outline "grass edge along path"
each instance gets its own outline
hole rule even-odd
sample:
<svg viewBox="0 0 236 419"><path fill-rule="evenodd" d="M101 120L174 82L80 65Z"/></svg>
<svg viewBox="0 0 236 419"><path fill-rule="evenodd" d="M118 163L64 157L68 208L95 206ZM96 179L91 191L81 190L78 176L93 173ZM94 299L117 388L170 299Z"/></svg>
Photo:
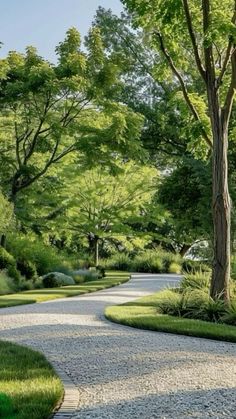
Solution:
<svg viewBox="0 0 236 419"><path fill-rule="evenodd" d="M5 341L0 341L0 417L6 419L27 419L31 418L38 419L44 419L48 418L61 402L63 397L64 392L62 383L51 365L41 353L26 347L15 344Z"/></svg>
<svg viewBox="0 0 236 419"><path fill-rule="evenodd" d="M113 287L127 282L130 278L130 273L117 271L108 271L105 277L101 279L82 283L83 284L54 288L50 288L38 289L0 296L0 308L4 308L19 305L36 303L53 300L60 298L71 297L81 295L92 292L94 292Z"/></svg>
<svg viewBox="0 0 236 419"><path fill-rule="evenodd" d="M160 314L157 310L157 303L165 291L160 291L160 292L141 298L132 302L120 305L107 307L105 311L105 317L109 320L113 322L132 327L141 329L154 331L198 337L216 340L225 341L236 343L236 327L224 324L214 323L198 320L184 318Z"/></svg>

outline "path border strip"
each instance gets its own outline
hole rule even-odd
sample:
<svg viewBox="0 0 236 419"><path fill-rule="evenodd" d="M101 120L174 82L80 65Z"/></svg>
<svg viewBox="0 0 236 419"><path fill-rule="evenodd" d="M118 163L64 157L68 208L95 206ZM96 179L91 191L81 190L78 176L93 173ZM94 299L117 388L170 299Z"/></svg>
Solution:
<svg viewBox="0 0 236 419"><path fill-rule="evenodd" d="M64 388L64 396L62 402L59 407L54 413L52 416L53 419L69 419L73 416L72 415L76 413L78 405L79 400L78 399L79 393L78 389L74 383L69 375L63 370L61 368L59 364L52 362L51 362L57 374L61 380Z"/></svg>

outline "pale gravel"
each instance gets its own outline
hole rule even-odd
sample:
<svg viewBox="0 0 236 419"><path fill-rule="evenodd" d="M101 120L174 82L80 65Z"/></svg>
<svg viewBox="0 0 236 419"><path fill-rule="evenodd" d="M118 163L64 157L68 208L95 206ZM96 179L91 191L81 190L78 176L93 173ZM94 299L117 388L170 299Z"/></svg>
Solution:
<svg viewBox="0 0 236 419"><path fill-rule="evenodd" d="M143 275L135 277L128 283L118 287L82 296L31 305L0 309L0 338L27 345L43 352L50 361L69 376L78 389L77 409L75 413L65 412L66 417L81 419L89 418L104 419L146 419L159 418L163 419L206 418L236 418L236 344L140 330L114 324L105 320L103 314L106 306L126 302L151 293L168 285L177 283L178 277L170 275Z"/></svg>

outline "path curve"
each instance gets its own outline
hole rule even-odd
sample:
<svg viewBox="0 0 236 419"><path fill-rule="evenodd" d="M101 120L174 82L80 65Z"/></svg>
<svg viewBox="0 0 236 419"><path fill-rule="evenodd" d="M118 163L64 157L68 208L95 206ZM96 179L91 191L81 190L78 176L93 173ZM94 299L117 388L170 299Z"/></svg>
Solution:
<svg viewBox="0 0 236 419"><path fill-rule="evenodd" d="M43 352L60 373L66 386L66 402L55 418L97 419L147 419L158 418L165 419L202 418L236 418L236 344L140 330L114 324L105 320L103 314L106 306L123 303L154 292L168 285L173 285L179 278L173 275L142 275L133 277L131 281L118 287L78 297L56 300L39 304L0 309L0 339L5 339L32 347Z"/></svg>

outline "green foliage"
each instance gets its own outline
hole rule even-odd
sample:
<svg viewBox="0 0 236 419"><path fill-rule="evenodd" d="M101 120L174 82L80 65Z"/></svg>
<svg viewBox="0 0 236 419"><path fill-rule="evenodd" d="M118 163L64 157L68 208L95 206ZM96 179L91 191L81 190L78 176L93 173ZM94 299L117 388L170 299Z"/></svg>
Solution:
<svg viewBox="0 0 236 419"><path fill-rule="evenodd" d="M56 272L52 272L42 277L42 282L44 287L47 288L53 288L70 285L74 285L75 283L74 279L71 277L62 273Z"/></svg>
<svg viewBox="0 0 236 419"><path fill-rule="evenodd" d="M183 272L189 273L193 273L192 274L200 272L204 273L211 272L211 270L210 266L200 261L197 261L189 259L184 259L182 264L182 268Z"/></svg>
<svg viewBox="0 0 236 419"><path fill-rule="evenodd" d="M180 264L173 262L172 262L169 267L168 269L168 273L179 274L181 273L181 270L182 268Z"/></svg>
<svg viewBox="0 0 236 419"><path fill-rule="evenodd" d="M12 401L10 397L3 393L0 393L0 417L7 419L10 419L14 414L14 410Z"/></svg>
<svg viewBox="0 0 236 419"><path fill-rule="evenodd" d="M0 295L9 294L15 291L16 290L16 286L13 280L11 279L13 278L8 272L8 276L5 271L1 271L0 274Z"/></svg>
<svg viewBox="0 0 236 419"><path fill-rule="evenodd" d="M0 162L3 169L1 175L0 183L4 189L15 201L15 209L18 217L25 216L23 206L19 205L16 198L20 192L25 190L46 174L51 166L58 165L61 160L71 154L80 166L93 167L96 163L115 166L114 153L127 157L139 158L143 154L139 140L141 127L143 123L141 115L135 113L124 104L112 101L110 91L117 88L116 65L104 52L100 34L98 29L92 29L90 33L86 53L81 43L80 34L74 27L67 31L65 40L56 48L58 63L53 65L39 55L34 47L28 47L25 53L10 52L6 58L0 61L0 68L4 66L5 77L0 80L0 100L1 110L0 123L1 127L0 142Z"/></svg>
<svg viewBox="0 0 236 419"><path fill-rule="evenodd" d="M0 234L5 234L10 228L13 223L13 206L9 202L4 196L0 189L0 215L1 213L0 222Z"/></svg>
<svg viewBox="0 0 236 419"><path fill-rule="evenodd" d="M32 264L36 266L37 272L40 276L56 270L56 268L63 267L63 258L66 259L64 254L59 255L59 253L51 246L45 245L42 241L38 240L33 240L28 236L13 235L9 235L8 240L8 247L11 252L17 260L21 261L22 260L29 262L32 268ZM67 264L65 259L66 268L68 268Z"/></svg>
<svg viewBox="0 0 236 419"><path fill-rule="evenodd" d="M116 253L116 254L106 261L102 261L106 268L108 269L112 269L124 271L131 271L132 269L132 261L129 255L124 253Z"/></svg>
<svg viewBox="0 0 236 419"><path fill-rule="evenodd" d="M7 269L7 273L11 279L12 278L13 278L15 282L15 286L17 287L21 280L21 276L19 271L17 270L16 265L10 265Z"/></svg>
<svg viewBox="0 0 236 419"><path fill-rule="evenodd" d="M164 177L158 191L157 196L158 201L170 212L174 233L174 239L181 243L192 245L198 239L207 240L212 232L211 211L211 205L209 197L211 196L211 178L209 166L206 163L192 159L184 159L186 160L167 176Z"/></svg>
<svg viewBox="0 0 236 419"><path fill-rule="evenodd" d="M236 301L234 300L235 301L231 301L230 305L227 307L225 312L221 318L221 320L224 324L225 323L236 326Z"/></svg>
<svg viewBox="0 0 236 419"><path fill-rule="evenodd" d="M133 270L138 272L153 273L159 273L163 272L163 261L159 255L158 256L158 252L152 251L146 251L144 252L139 254L134 258L133 263Z"/></svg>
<svg viewBox="0 0 236 419"><path fill-rule="evenodd" d="M93 281L99 279L99 274L96 270L83 270L82 269L75 271L71 272L71 275L74 280L76 284L80 284L86 282Z"/></svg>
<svg viewBox="0 0 236 419"><path fill-rule="evenodd" d="M195 272L197 273L188 274L184 274L184 276L180 284L180 288L183 290L190 289L188 288L195 289L209 289L210 283L210 274L202 272Z"/></svg>
<svg viewBox="0 0 236 419"><path fill-rule="evenodd" d="M180 295L178 292L169 291L163 299L158 302L158 309L162 314L166 314L170 315L175 316L198 319L211 322L219 322L224 314L226 308L224 302L221 300L214 300L205 292L201 290L188 290Z"/></svg>
<svg viewBox="0 0 236 419"><path fill-rule="evenodd" d="M0 270L3 269L7 268L12 265L15 265L15 260L13 256L9 253L2 247L0 247Z"/></svg>
<svg viewBox="0 0 236 419"><path fill-rule="evenodd" d="M21 274L21 275L25 276L26 279L31 279L36 278L37 274L36 268L34 264L30 261L28 260L21 259L17 260L17 268Z"/></svg>

